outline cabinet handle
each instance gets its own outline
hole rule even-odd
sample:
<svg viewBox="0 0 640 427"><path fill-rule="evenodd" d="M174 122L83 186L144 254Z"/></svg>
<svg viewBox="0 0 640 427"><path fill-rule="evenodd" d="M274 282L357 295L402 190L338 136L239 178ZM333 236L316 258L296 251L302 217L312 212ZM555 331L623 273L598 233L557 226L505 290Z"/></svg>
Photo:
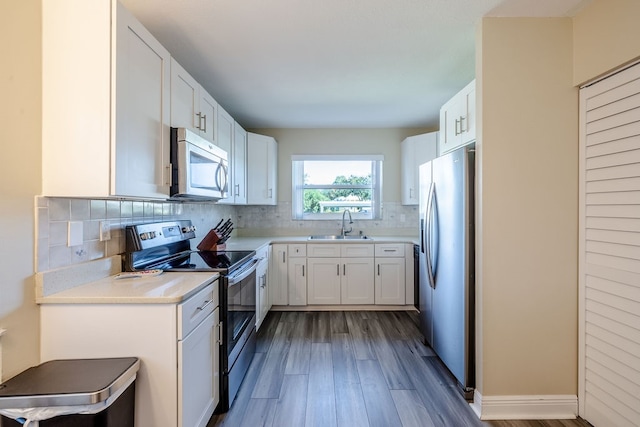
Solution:
<svg viewBox="0 0 640 427"><path fill-rule="evenodd" d="M466 129L465 128L463 125L463 121L467 120L466 119L466 117L461 116L460 119L460 134L461 134L466 131L468 131L468 125Z"/></svg>
<svg viewBox="0 0 640 427"><path fill-rule="evenodd" d="M305 274L305 267L306 266L302 265L302 275L304 278Z"/></svg>
<svg viewBox="0 0 640 427"><path fill-rule="evenodd" d="M269 188L267 191L267 198L270 199L273 197L273 192L272 188Z"/></svg>
<svg viewBox="0 0 640 427"><path fill-rule="evenodd" d="M384 249L384 252L395 252L395 249Z"/></svg>
<svg viewBox="0 0 640 427"><path fill-rule="evenodd" d="M455 122L455 136L457 136L461 134L462 132L457 129L459 129L459 125L461 125L461 121L458 119L456 119Z"/></svg>
<svg viewBox="0 0 640 427"><path fill-rule="evenodd" d="M284 252L282 252L283 263L286 263L285 257L286 253Z"/></svg>
<svg viewBox="0 0 640 427"><path fill-rule="evenodd" d="M235 196L238 196L238 198L240 194L239 193L239 189L240 185L238 184L236 184L235 187L236 191L235 192Z"/></svg>
<svg viewBox="0 0 640 427"><path fill-rule="evenodd" d="M377 267L377 275L380 276L380 264L378 264Z"/></svg>
<svg viewBox="0 0 640 427"><path fill-rule="evenodd" d="M223 322L221 322L217 325L218 327L218 339L217 341L220 346L223 344L223 335L222 337L223 331Z"/></svg>
<svg viewBox="0 0 640 427"><path fill-rule="evenodd" d="M343 275L346 276L346 264L343 264Z"/></svg>
<svg viewBox="0 0 640 427"><path fill-rule="evenodd" d="M197 120L197 125L196 123L195 128L201 130L201 123L202 119L201 114L199 111L197 114L196 112Z"/></svg>
<svg viewBox="0 0 640 427"><path fill-rule="evenodd" d="M413 190L414 192L413 188L409 188L409 197L411 200L414 196L413 195Z"/></svg>
<svg viewBox="0 0 640 427"><path fill-rule="evenodd" d="M203 310L214 301L210 300L206 300L202 306L197 307L197 310Z"/></svg>
<svg viewBox="0 0 640 427"><path fill-rule="evenodd" d="M340 275L339 270L339 264L337 264L337 275L339 276Z"/></svg>
<svg viewBox="0 0 640 427"><path fill-rule="evenodd" d="M165 181L166 185L170 187L172 184L172 164L170 163L165 167L166 171L166 176Z"/></svg>
<svg viewBox="0 0 640 427"><path fill-rule="evenodd" d="M206 119L206 113L205 115L201 115L202 120L203 118L204 126L201 127L201 130L206 133L207 132Z"/></svg>

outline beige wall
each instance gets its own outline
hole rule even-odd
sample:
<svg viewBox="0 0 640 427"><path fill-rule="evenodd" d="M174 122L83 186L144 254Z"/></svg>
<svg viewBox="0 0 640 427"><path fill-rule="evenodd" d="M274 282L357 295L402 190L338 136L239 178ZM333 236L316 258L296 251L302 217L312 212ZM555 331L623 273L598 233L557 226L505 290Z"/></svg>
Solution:
<svg viewBox="0 0 640 427"><path fill-rule="evenodd" d="M392 201L399 202L401 198L400 187L400 143L406 137L428 132L438 129L383 128L379 129L260 129L251 131L274 137L278 143L278 200L291 202L291 154L384 154L383 185L383 202Z"/></svg>
<svg viewBox="0 0 640 427"><path fill-rule="evenodd" d="M481 196L478 249L480 253L478 282L481 344L478 389L484 396L577 394L577 157L578 94L572 83L572 19L487 18L482 21L477 73L479 107L482 115L478 139L480 179L479 192Z"/></svg>
<svg viewBox="0 0 640 427"><path fill-rule="evenodd" d="M39 362L39 317L34 294L34 196L40 192L41 182L40 164L41 150L41 31L40 23L41 5L40 0L0 1L0 55L2 62L0 69L0 91L2 98L0 105L2 164L0 168L0 215L3 225L0 232L0 327L8 330L2 338L3 353L2 358L4 380Z"/></svg>
<svg viewBox="0 0 640 427"><path fill-rule="evenodd" d="M640 58L640 26L638 20L640 16L640 0L594 0L574 18L574 27L573 31L574 43L574 84L579 85L611 71L630 61Z"/></svg>

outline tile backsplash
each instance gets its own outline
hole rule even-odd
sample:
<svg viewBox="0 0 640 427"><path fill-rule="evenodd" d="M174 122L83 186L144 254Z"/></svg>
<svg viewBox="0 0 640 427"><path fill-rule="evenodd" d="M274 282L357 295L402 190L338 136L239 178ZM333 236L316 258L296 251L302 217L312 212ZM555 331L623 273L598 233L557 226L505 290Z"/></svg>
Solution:
<svg viewBox="0 0 640 427"><path fill-rule="evenodd" d="M291 219L291 202L281 202L276 206L235 206L204 202L141 201L37 197L35 205L37 230L36 255L37 272L41 272L120 254L125 250L124 230L127 225L189 218L197 228L198 242L221 218L231 218L235 225L234 235L245 236L276 236L318 234L334 234L340 231L340 221L300 221ZM397 235L406 236L417 235L418 211L417 206L404 206L397 202L384 202L382 220L355 220L353 226L355 234L362 230L366 235ZM69 222L81 222L83 232L82 244L69 247L67 243ZM111 238L105 241L100 241L100 224L106 222L109 227Z"/></svg>
<svg viewBox="0 0 640 427"><path fill-rule="evenodd" d="M214 203L187 203L163 201L145 201L59 198L37 197L36 204L37 244L36 265L39 272L124 253L125 247L124 229L127 225L178 219L191 219L198 229L207 231L222 218L235 218L235 210L233 206L218 205ZM82 244L69 247L67 243L69 222L77 221L82 223L83 235ZM105 241L100 241L100 224L106 222L110 230L111 238Z"/></svg>

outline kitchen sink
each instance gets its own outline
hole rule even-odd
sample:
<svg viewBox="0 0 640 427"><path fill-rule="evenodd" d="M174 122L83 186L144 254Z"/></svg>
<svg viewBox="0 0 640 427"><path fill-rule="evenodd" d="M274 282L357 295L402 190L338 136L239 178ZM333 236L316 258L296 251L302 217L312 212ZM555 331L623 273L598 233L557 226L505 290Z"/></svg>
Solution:
<svg viewBox="0 0 640 427"><path fill-rule="evenodd" d="M371 237L364 235L356 235L352 236L346 235L311 235L307 240L372 240Z"/></svg>

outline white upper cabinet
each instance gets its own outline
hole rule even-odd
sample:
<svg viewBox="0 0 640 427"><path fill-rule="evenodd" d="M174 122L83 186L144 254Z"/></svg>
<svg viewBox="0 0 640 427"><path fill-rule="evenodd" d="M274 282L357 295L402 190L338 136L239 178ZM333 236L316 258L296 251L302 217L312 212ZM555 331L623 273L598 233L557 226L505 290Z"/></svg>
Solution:
<svg viewBox="0 0 640 427"><path fill-rule="evenodd" d="M249 132L247 142L247 204L252 205L277 205L277 143L274 138Z"/></svg>
<svg viewBox="0 0 640 427"><path fill-rule="evenodd" d="M440 112L440 126L439 155L442 155L459 147L475 141L476 137L475 79L442 106Z"/></svg>
<svg viewBox="0 0 640 427"><path fill-rule="evenodd" d="M243 205L247 204L247 170L246 166L247 158L247 141L248 133L235 121L234 126L233 151L233 186L231 190L235 205Z"/></svg>
<svg viewBox="0 0 640 427"><path fill-rule="evenodd" d="M42 96L43 194L47 196L96 197L124 197L166 198L169 193L170 54L119 2L87 2L83 0L57 0L42 4L43 51L42 60L43 79Z"/></svg>
<svg viewBox="0 0 640 427"><path fill-rule="evenodd" d="M229 204L235 204L234 190L235 182L234 178L235 166L235 159L233 151L234 126L235 122L232 116L231 116L222 108L218 106L217 113L217 131L216 144L228 154L228 163L229 167L228 180L228 195L225 199L221 199L218 203Z"/></svg>
<svg viewBox="0 0 640 427"><path fill-rule="evenodd" d="M217 136L218 104L182 66L173 58L171 58L171 126L187 128L198 134L207 140L218 145L216 138Z"/></svg>
<svg viewBox="0 0 640 427"><path fill-rule="evenodd" d="M401 144L401 165L402 173L401 177L402 201L403 205L419 205L419 181L418 170L420 165L437 157L438 136L439 132L433 132L409 137L404 139Z"/></svg>

